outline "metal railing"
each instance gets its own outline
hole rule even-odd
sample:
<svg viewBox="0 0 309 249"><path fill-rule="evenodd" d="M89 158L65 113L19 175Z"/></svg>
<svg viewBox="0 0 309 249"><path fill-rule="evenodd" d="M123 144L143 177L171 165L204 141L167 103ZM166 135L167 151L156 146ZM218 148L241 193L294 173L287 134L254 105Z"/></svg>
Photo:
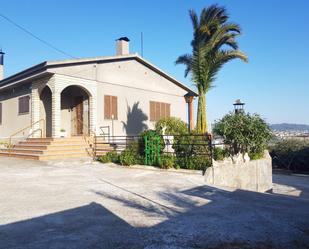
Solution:
<svg viewBox="0 0 309 249"><path fill-rule="evenodd" d="M44 133L43 135L44 129L40 128L33 130L33 127L37 124L41 124L39 123L43 122L43 127L45 127L45 119L41 119L37 121L32 123L29 125L21 129L20 129L11 135L10 134L8 146L9 152L9 156L11 155L12 151L15 146L12 141L13 141L13 137L14 137L19 134L26 131L26 130L30 129L31 132L26 136L26 140L28 138L38 131L40 131L40 138L41 138L46 135Z"/></svg>
<svg viewBox="0 0 309 249"><path fill-rule="evenodd" d="M212 140L211 136L207 135L195 135L188 134L184 135L161 135L161 155L172 155L181 158L190 160L193 157L199 158L199 159L207 161L212 165L213 151L213 147ZM99 156L106 152L113 151L120 153L124 150L131 146L136 146L139 151L140 155L144 155L143 146L143 138L137 135L125 136L113 136L101 135L99 136L95 136L94 151L95 156ZM138 142L137 145L132 144L132 142Z"/></svg>
<svg viewBox="0 0 309 249"><path fill-rule="evenodd" d="M92 131L87 124L86 124L81 120L77 118L75 118L72 120L76 130L77 128L77 123L81 124L83 128L82 129L82 134L76 134L83 136L84 141L88 144L89 149L87 149L87 154L92 157L95 158L96 156L94 146L96 138L96 136L95 132ZM84 130L88 131L87 132L85 135ZM74 122L75 121L77 122Z"/></svg>

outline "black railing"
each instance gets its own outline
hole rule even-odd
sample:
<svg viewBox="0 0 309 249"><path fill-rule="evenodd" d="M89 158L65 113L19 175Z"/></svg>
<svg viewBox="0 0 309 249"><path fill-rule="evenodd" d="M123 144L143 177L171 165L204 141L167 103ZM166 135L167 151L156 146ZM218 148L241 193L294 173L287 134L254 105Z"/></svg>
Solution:
<svg viewBox="0 0 309 249"><path fill-rule="evenodd" d="M183 158L184 163L191 163L193 157L199 163L205 161L209 162L210 166L212 165L213 149L215 146L219 146L219 144L213 144L212 136L205 134L207 135L197 135L188 134L184 135L161 135L161 142L160 146L161 150L161 155L172 155L179 159L179 158ZM145 151L143 137L135 135L127 136L111 136L106 134L104 135L96 136L94 146L95 156L98 157L110 151L115 151L118 153L126 149L130 146L137 150L142 156Z"/></svg>

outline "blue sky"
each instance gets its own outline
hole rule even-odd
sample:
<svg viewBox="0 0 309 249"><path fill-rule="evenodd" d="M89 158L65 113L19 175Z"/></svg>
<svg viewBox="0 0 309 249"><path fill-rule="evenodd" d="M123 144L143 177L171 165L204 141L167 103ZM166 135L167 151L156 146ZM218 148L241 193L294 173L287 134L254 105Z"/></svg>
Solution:
<svg viewBox="0 0 309 249"><path fill-rule="evenodd" d="M70 54L76 57L86 57L112 55L115 53L115 39L121 36L127 36L131 39L130 48L131 52L140 52L140 31L144 33L144 57L151 62L181 81L193 88L190 77L184 78L184 67L180 65L175 66L174 62L178 56L184 53L191 52L190 42L192 38L192 29L188 14L188 9L195 9L198 13L204 7L214 3L225 6L230 14L231 21L239 23L243 30L243 35L239 39L240 48L249 56L249 63L234 61L226 65L220 72L215 83L216 87L207 93L207 114L210 122L220 118L233 108L232 103L239 98L246 103L246 110L252 113L258 113L270 123L279 123L284 122L309 124L309 82L308 78L309 64L309 52L308 48L309 30L309 1L303 0L270 0L248 1L243 0L211 1L187 1L181 0L157 1L96 1L92 0L82 1L62 1L58 0L48 1L40 1L0 0L0 12L31 31L38 36ZM65 59L64 55L53 50L18 29L0 17L0 45L6 53L5 60L6 77L28 67L46 60Z"/></svg>

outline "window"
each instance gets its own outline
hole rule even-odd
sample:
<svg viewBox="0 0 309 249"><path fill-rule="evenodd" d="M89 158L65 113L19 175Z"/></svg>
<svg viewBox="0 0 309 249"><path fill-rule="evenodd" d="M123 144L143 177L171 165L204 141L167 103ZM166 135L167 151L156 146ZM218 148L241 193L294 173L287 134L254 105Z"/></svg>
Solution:
<svg viewBox="0 0 309 249"><path fill-rule="evenodd" d="M104 118L107 119L112 119L112 118L116 120L118 119L118 112L117 101L117 97L115 96L105 95L104 98Z"/></svg>
<svg viewBox="0 0 309 249"><path fill-rule="evenodd" d="M2 123L2 103L0 103L0 126Z"/></svg>
<svg viewBox="0 0 309 249"><path fill-rule="evenodd" d="M18 100L19 104L18 102L18 114L25 114L29 113L29 103L30 97L28 96L22 96L24 97L20 97Z"/></svg>
<svg viewBox="0 0 309 249"><path fill-rule="evenodd" d="M151 101L150 102L150 121L157 121L162 118L166 117L170 117L170 104L166 103Z"/></svg>

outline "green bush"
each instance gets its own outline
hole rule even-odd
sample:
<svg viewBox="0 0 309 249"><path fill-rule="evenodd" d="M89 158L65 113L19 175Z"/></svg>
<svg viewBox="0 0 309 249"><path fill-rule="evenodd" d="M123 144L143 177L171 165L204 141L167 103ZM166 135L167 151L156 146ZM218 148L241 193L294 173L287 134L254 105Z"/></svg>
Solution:
<svg viewBox="0 0 309 249"><path fill-rule="evenodd" d="M155 125L155 129L158 134L163 134L163 127L166 127L165 134L170 135L177 135L188 134L188 126L185 122L178 118L172 117L165 117L167 118L162 118L158 121L157 121Z"/></svg>
<svg viewBox="0 0 309 249"><path fill-rule="evenodd" d="M257 160L263 158L264 154L264 151L259 151L257 152L252 152L248 153L249 156L251 160Z"/></svg>
<svg viewBox="0 0 309 249"><path fill-rule="evenodd" d="M229 151L227 149L223 149L219 147L215 147L213 151L213 156L214 160L219 161L225 160L223 159L229 156Z"/></svg>
<svg viewBox="0 0 309 249"><path fill-rule="evenodd" d="M164 154L161 156L161 160L159 164L160 168L169 169L169 168L173 168L175 163L175 156L174 156L170 154Z"/></svg>
<svg viewBox="0 0 309 249"><path fill-rule="evenodd" d="M175 137L173 148L174 148L176 156L176 165L180 168L198 170L204 170L211 165L211 154L209 146L209 141L207 137L199 135L198 136L190 135Z"/></svg>
<svg viewBox="0 0 309 249"><path fill-rule="evenodd" d="M119 157L120 164L126 166L128 166L136 164L138 160L137 161L137 157L138 155L131 150L130 149L126 149L122 151Z"/></svg>
<svg viewBox="0 0 309 249"><path fill-rule="evenodd" d="M269 148L271 156L273 160L273 166L276 167L294 171L303 172L309 172L309 140L289 139L284 139L286 140L278 141Z"/></svg>
<svg viewBox="0 0 309 249"><path fill-rule="evenodd" d="M262 153L267 147L268 143L272 137L272 133L270 129L263 119L257 114L252 115L243 113L236 114L231 113L224 116L220 121L216 122L213 130L216 135L220 135L224 138L224 142L230 145L231 150L230 152L234 155L240 152L242 153L257 154Z"/></svg>
<svg viewBox="0 0 309 249"><path fill-rule="evenodd" d="M110 151L112 152L108 152L104 155L100 157L99 156L99 161L103 163L107 163L111 162L115 163L119 163L119 156L116 151Z"/></svg>

